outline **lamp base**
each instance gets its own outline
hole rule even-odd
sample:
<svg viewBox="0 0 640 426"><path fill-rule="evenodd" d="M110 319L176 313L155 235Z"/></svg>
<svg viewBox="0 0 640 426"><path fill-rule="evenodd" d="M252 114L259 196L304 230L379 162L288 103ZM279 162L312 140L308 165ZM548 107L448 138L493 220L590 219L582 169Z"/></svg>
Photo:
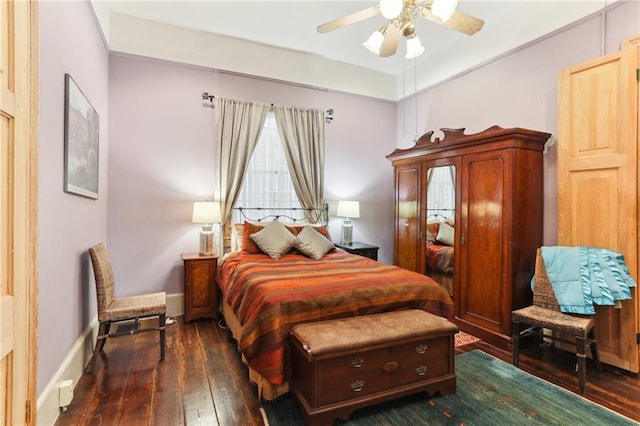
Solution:
<svg viewBox="0 0 640 426"><path fill-rule="evenodd" d="M342 225L341 232L341 244L346 245L351 245L352 243L353 228L352 224L350 220L345 220Z"/></svg>
<svg viewBox="0 0 640 426"><path fill-rule="evenodd" d="M204 256L209 256L214 255L213 242L214 239L213 236L212 226L203 226L200 235L200 242L199 255Z"/></svg>

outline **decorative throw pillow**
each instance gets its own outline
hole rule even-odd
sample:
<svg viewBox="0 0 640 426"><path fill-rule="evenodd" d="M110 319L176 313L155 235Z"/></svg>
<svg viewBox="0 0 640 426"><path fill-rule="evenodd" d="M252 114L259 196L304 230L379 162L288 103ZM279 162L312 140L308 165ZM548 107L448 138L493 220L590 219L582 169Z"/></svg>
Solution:
<svg viewBox="0 0 640 426"><path fill-rule="evenodd" d="M260 231L268 224L260 223L244 222L244 229L241 250L248 253L253 254L259 254L263 252L258 246L249 236Z"/></svg>
<svg viewBox="0 0 640 426"><path fill-rule="evenodd" d="M294 235L298 235L304 228L308 226L322 235L327 239L331 241L331 238L328 230L326 226L322 226L316 225L309 224L305 225L285 225Z"/></svg>
<svg viewBox="0 0 640 426"><path fill-rule="evenodd" d="M231 226L230 244L230 248L232 252L242 251L244 240L244 230L245 226L244 223L236 223Z"/></svg>
<svg viewBox="0 0 640 426"><path fill-rule="evenodd" d="M258 232L250 235L250 239L254 241L262 251L268 255L273 259L278 259L285 255L297 241L296 237L281 223L277 221L273 221Z"/></svg>
<svg viewBox="0 0 640 426"><path fill-rule="evenodd" d="M440 224L436 240L441 243L450 246L454 246L454 228L445 222L440 223Z"/></svg>
<svg viewBox="0 0 640 426"><path fill-rule="evenodd" d="M439 222L437 221L428 221L427 224L427 241L430 242L435 242L436 240L436 236L438 235L439 227Z"/></svg>
<svg viewBox="0 0 640 426"><path fill-rule="evenodd" d="M314 260L319 260L327 253L334 248L334 244L313 227L309 226L305 226L298 234L296 239L297 239L295 246L298 250Z"/></svg>

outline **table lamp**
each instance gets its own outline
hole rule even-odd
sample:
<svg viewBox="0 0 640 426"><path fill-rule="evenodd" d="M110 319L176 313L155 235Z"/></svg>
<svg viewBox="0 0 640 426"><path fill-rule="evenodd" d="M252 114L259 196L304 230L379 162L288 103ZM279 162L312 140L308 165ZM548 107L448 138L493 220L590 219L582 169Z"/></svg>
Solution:
<svg viewBox="0 0 640 426"><path fill-rule="evenodd" d="M339 217L343 217L345 218L342 225L341 234L341 244L350 245L352 244L353 226L350 218L359 218L359 201L342 201L342 200L338 202L337 213L335 214Z"/></svg>
<svg viewBox="0 0 640 426"><path fill-rule="evenodd" d="M220 204L216 202L195 202L193 208L192 222L202 224L202 229L200 235L200 243L199 254L202 256L209 256L214 254L213 244L214 240L213 233L213 224L221 222Z"/></svg>

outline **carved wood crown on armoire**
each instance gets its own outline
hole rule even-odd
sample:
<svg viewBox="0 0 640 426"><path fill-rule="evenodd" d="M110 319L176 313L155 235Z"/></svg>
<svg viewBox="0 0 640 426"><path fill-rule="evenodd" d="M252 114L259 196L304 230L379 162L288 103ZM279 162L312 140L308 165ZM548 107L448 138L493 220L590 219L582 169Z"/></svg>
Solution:
<svg viewBox="0 0 640 426"><path fill-rule="evenodd" d="M394 264L421 273L427 273L427 248L429 244L427 224L432 218L433 205L428 203L431 170L443 166L450 167L455 195L455 205L449 223L453 225L453 296L455 304L455 320L460 329L502 348L508 348L511 340L511 310L530 305L532 300L530 281L534 271L536 249L542 245L543 225L543 146L551 135L544 132L518 128L503 129L497 125L481 132L467 135L463 129L442 129L444 138L433 138L433 132L428 132L419 139L413 148L396 150L387 156L394 168L395 210Z"/></svg>

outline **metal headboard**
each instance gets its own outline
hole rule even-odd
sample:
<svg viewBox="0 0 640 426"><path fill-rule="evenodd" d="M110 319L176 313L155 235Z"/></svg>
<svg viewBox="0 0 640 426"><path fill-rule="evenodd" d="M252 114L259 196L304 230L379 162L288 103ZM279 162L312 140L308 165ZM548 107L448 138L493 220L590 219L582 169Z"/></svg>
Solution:
<svg viewBox="0 0 640 426"><path fill-rule="evenodd" d="M239 214L241 221L262 222L269 220L275 220L284 219L296 223L308 222L326 225L328 224L328 203L321 207L309 208L295 207L287 208L255 207L251 208L241 207L234 208ZM276 212L270 214L260 215L260 212ZM283 212L282 214L278 212Z"/></svg>
<svg viewBox="0 0 640 426"><path fill-rule="evenodd" d="M455 209L441 208L443 209L426 209L427 215L427 220L432 219L447 219L452 218L455 212Z"/></svg>

